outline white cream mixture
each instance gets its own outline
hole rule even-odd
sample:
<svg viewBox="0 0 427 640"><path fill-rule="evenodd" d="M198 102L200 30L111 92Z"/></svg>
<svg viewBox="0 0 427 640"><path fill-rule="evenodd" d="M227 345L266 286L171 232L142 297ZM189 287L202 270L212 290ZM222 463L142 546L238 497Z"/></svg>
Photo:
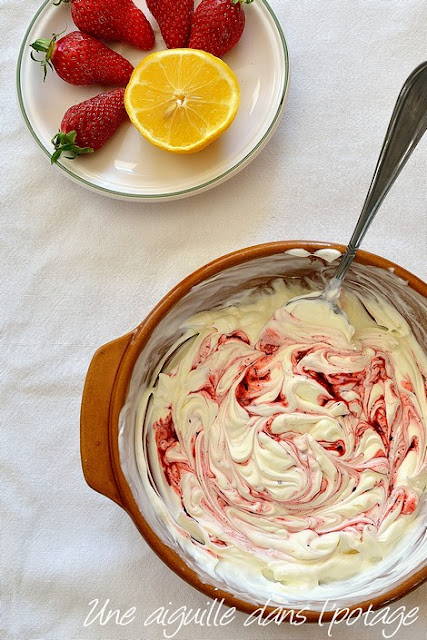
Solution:
<svg viewBox="0 0 427 640"><path fill-rule="evenodd" d="M326 306L315 302L304 308L304 315L289 313L283 305L304 290L278 278L235 299L231 305L194 315L183 327L183 337L170 350L139 403L136 453L141 477L153 507L177 544L211 575L240 590L246 587L266 598L273 593L277 600L289 593L341 581L365 572L388 555L419 519L427 485L426 431L427 419L426 383L427 358L403 317L392 306L373 297L343 292L340 302L351 324L329 312Z"/></svg>

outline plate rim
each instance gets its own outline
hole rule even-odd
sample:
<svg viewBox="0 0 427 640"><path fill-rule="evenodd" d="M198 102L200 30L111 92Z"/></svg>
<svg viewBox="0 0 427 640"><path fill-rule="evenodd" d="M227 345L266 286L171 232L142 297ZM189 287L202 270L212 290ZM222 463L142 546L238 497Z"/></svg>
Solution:
<svg viewBox="0 0 427 640"><path fill-rule="evenodd" d="M144 201L148 202L173 200L187 197L201 193L220 184L245 167L261 150L268 141L278 124L286 102L289 88L290 70L290 63L289 52L286 39L279 21L267 0L257 0L267 9L280 37L281 49L281 55L284 61L284 73L282 94L275 113L265 133L255 146L240 160L227 170L204 182L191 187L167 193L128 193L97 184L75 173L59 161L56 164L71 180L89 189L107 196L123 200ZM19 107L24 121L34 140L47 157L51 158L51 153L44 145L38 136L26 112L23 95L21 80L22 64L29 34L40 15L53 0L45 0L35 13L26 29L20 47L16 67L16 93Z"/></svg>

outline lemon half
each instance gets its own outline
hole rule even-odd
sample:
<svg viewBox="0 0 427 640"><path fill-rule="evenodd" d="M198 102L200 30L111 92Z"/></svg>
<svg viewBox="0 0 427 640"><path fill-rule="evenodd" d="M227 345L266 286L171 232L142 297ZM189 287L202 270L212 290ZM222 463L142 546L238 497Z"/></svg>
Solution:
<svg viewBox="0 0 427 640"><path fill-rule="evenodd" d="M219 137L231 124L236 115L240 101L240 89L236 76L227 64L220 59L207 52L186 48L163 50L149 55L140 62L133 72L126 90L124 99L125 107L131 121L140 133L153 144L166 150L177 153L191 153L199 151Z"/></svg>

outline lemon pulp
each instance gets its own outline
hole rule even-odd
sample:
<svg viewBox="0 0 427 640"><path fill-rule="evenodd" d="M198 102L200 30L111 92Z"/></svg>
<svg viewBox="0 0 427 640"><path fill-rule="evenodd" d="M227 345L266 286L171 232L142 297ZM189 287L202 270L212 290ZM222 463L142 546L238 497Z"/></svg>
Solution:
<svg viewBox="0 0 427 640"><path fill-rule="evenodd" d="M187 48L163 50L149 55L140 62L133 72L125 92L125 107L132 123L145 138L157 146L176 153L191 153L201 150L221 135L231 124L237 112L240 101L240 89L236 76L227 64L218 58L206 52Z"/></svg>

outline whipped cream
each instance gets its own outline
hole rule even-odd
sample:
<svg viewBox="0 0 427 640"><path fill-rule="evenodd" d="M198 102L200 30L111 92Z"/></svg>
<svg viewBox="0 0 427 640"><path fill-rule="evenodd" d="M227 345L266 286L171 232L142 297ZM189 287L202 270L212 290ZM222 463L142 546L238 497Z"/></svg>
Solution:
<svg viewBox="0 0 427 640"><path fill-rule="evenodd" d="M256 259L231 267L192 288L155 326L135 366L118 427L121 468L145 520L160 539L179 554L200 580L228 591L249 602L318 610L363 602L389 591L424 567L427 550L426 408L425 379L427 369L426 300L392 272L355 263L349 269L340 302L351 322L331 327L316 314L316 320L287 313L283 305L292 297L324 289L334 271L333 256L294 255L289 252Z"/></svg>
<svg viewBox="0 0 427 640"><path fill-rule="evenodd" d="M177 544L228 584L254 583L258 592L283 594L344 580L368 570L391 552L402 537L409 533L419 514L427 485L426 430L427 420L426 382L427 358L403 317L390 305L369 296L343 292L340 303L350 322L329 315L328 305L306 304L302 318L286 309L285 302L308 291L277 278L269 284L244 293L222 307L197 314L186 322L179 340L169 350L140 401L137 453L141 476L161 518Z"/></svg>

